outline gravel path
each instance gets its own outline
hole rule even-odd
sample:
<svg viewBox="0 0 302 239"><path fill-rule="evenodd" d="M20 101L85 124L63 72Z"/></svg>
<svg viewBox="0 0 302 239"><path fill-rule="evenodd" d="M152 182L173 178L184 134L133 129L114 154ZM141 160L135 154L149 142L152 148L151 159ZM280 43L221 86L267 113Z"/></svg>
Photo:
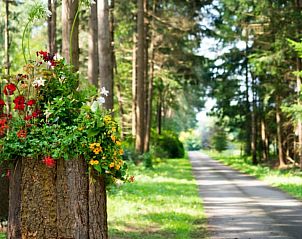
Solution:
<svg viewBox="0 0 302 239"><path fill-rule="evenodd" d="M245 175L227 167L199 152L190 152L189 156L193 167L193 171L199 187L199 192L204 202L204 206L208 221L208 228L212 239L283 239L302 238L302 203L286 194L250 176Z"/></svg>

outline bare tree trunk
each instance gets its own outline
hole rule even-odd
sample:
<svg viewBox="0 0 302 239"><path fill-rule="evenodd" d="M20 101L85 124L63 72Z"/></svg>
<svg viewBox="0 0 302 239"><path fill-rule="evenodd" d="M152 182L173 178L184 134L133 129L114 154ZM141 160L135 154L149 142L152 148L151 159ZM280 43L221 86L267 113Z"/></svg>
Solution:
<svg viewBox="0 0 302 239"><path fill-rule="evenodd" d="M302 124L301 119L298 119L297 127L298 133L298 152L300 168L302 169ZM298 97L297 102L299 106L301 104L300 100L300 96L301 92L300 93L301 85L301 80L300 76L297 75L296 79L297 83L297 91ZM301 59L298 59L297 57L297 71L300 71L301 69Z"/></svg>
<svg viewBox="0 0 302 239"><path fill-rule="evenodd" d="M256 119L256 107L255 84L255 80L253 77L252 82L252 91L253 97L252 95L253 100L252 104L251 121L251 143L252 157L252 161L253 165L256 165L258 163L257 158L257 149L256 147L257 143L257 139L256 124L257 126Z"/></svg>
<svg viewBox="0 0 302 239"><path fill-rule="evenodd" d="M266 127L265 120L263 119L261 119L261 133L262 149L262 160L266 162L268 161L268 140L266 131Z"/></svg>
<svg viewBox="0 0 302 239"><path fill-rule="evenodd" d="M90 12L89 25L89 32L88 53L88 78L89 82L98 87L98 74L99 70L98 53L98 31L97 10L97 2L96 0L96 4L91 4Z"/></svg>
<svg viewBox="0 0 302 239"><path fill-rule="evenodd" d="M64 56L68 63L70 63L74 66L74 70L77 71L79 68L79 22L78 18L74 21L78 8L79 4L79 0L62 0L62 55ZM72 25L73 26L73 33L72 30ZM70 43L70 37L72 40ZM72 36L71 37L71 32L72 32ZM73 25L75 22L74 27Z"/></svg>
<svg viewBox="0 0 302 239"><path fill-rule="evenodd" d="M112 49L110 32L109 17L109 9L108 0L99 0L97 5L98 11L98 42L99 64L99 68L100 86L105 88L109 91L109 95L106 99L105 106L108 109L113 109L113 77L112 54Z"/></svg>
<svg viewBox="0 0 302 239"><path fill-rule="evenodd" d="M153 16L150 21L151 21L150 26L151 24L151 33L150 50L149 52L150 56L149 63L150 61L149 74L147 88L147 95L146 114L146 124L144 152L148 152L150 147L150 141L152 118L152 111L153 91L154 70L154 48L155 28ZM157 1L155 0L153 2L152 11L154 15L156 12L156 7Z"/></svg>
<svg viewBox="0 0 302 239"><path fill-rule="evenodd" d="M144 87L145 83L144 75L145 76L144 64L145 54L145 41L144 36L145 38L144 17L144 0L137 0L138 10L137 24L138 34L137 57L137 106L136 139L136 151L143 154L144 148L144 131L145 105L144 96L145 91Z"/></svg>
<svg viewBox="0 0 302 239"><path fill-rule="evenodd" d="M279 167L281 168L285 166L286 165L284 159L283 149L282 144L283 140L282 139L282 131L281 114L280 109L281 101L280 96L276 96L276 115L277 133L277 143L278 151Z"/></svg>
<svg viewBox="0 0 302 239"><path fill-rule="evenodd" d="M160 136L162 129L162 107L163 109L162 104L162 94L160 91L159 94L157 106L157 132Z"/></svg>
<svg viewBox="0 0 302 239"><path fill-rule="evenodd" d="M9 44L10 39L9 32L9 0L6 0L5 3L5 62L6 74L9 75L10 73L10 57L9 48L10 42Z"/></svg>
<svg viewBox="0 0 302 239"><path fill-rule="evenodd" d="M55 0L48 0L48 10L52 12L51 16L48 19L48 49L51 54L53 54L57 52L56 41L56 13L57 1Z"/></svg>
<svg viewBox="0 0 302 239"><path fill-rule="evenodd" d="M21 229L21 213L20 215L21 209L21 170L22 164L21 166L22 161L21 160L17 160L17 161L14 168L11 172L9 178L9 202L8 221L8 225L7 238L10 239L20 239L22 238Z"/></svg>
<svg viewBox="0 0 302 239"><path fill-rule="evenodd" d="M125 125L126 121L125 116L124 103L123 105L122 91L120 82L117 81L116 83L117 93L118 102L119 110L121 121L121 139L123 140L125 136L125 130L126 126Z"/></svg>
<svg viewBox="0 0 302 239"><path fill-rule="evenodd" d="M136 114L137 105L136 107L137 101L137 65L136 56L137 46L136 33L133 34L133 38L132 63L132 136L135 137L136 135L136 131L137 113Z"/></svg>

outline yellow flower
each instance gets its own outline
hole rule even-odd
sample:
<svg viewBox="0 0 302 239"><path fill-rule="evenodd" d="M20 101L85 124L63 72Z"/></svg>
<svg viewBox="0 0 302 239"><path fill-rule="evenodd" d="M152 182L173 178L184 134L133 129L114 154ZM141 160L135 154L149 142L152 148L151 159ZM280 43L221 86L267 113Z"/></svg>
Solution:
<svg viewBox="0 0 302 239"><path fill-rule="evenodd" d="M95 144L97 143L93 143L92 144L91 143L89 147L92 151L95 147Z"/></svg>
<svg viewBox="0 0 302 239"><path fill-rule="evenodd" d="M112 127L112 131L115 132L116 132L116 128L114 127Z"/></svg>
<svg viewBox="0 0 302 239"><path fill-rule="evenodd" d="M119 152L120 155L123 155L124 153L123 149L120 149Z"/></svg>
<svg viewBox="0 0 302 239"><path fill-rule="evenodd" d="M112 168L115 166L114 162L110 163L109 167Z"/></svg>
<svg viewBox="0 0 302 239"><path fill-rule="evenodd" d="M95 143L96 148L97 147L100 147L100 143Z"/></svg>
<svg viewBox="0 0 302 239"><path fill-rule="evenodd" d="M121 144L121 142L119 141L117 141L115 142L117 146L120 146Z"/></svg>
<svg viewBox="0 0 302 239"><path fill-rule="evenodd" d="M89 164L91 165L95 165L99 164L99 161L97 160L92 160L94 159L90 160Z"/></svg>
<svg viewBox="0 0 302 239"><path fill-rule="evenodd" d="M114 143L116 140L116 136L115 135L111 135L111 138Z"/></svg>
<svg viewBox="0 0 302 239"><path fill-rule="evenodd" d="M104 121L107 125L112 119L110 115L106 115L104 118Z"/></svg>
<svg viewBox="0 0 302 239"><path fill-rule="evenodd" d="M79 127L78 129L79 131L83 131L84 129L84 127Z"/></svg>
<svg viewBox="0 0 302 239"><path fill-rule="evenodd" d="M96 148L92 151L96 154L98 154L102 151L101 147L97 147L99 148Z"/></svg>
<svg viewBox="0 0 302 239"><path fill-rule="evenodd" d="M122 167L121 166L120 164L116 164L115 167L116 170L118 170Z"/></svg>

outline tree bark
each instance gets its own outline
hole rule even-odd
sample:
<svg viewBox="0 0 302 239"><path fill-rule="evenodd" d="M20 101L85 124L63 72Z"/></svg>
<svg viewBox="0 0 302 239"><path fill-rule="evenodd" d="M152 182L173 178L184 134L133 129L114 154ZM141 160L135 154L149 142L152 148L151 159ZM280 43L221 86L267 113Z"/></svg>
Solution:
<svg viewBox="0 0 302 239"><path fill-rule="evenodd" d="M62 53L68 63L70 63L74 66L74 70L77 71L79 68L79 22L78 18L74 21L78 8L79 4L79 0L63 0L62 3ZM74 23L73 33L72 30L73 22ZM72 40L70 41L70 36ZM72 32L72 37L71 35Z"/></svg>
<svg viewBox="0 0 302 239"><path fill-rule="evenodd" d="M262 160L265 162L269 161L268 160L268 148L269 148L267 135L266 131L266 127L265 120L263 119L261 119L261 133L262 149Z"/></svg>
<svg viewBox="0 0 302 239"><path fill-rule="evenodd" d="M112 54L112 49L110 33L109 16L109 9L108 0L102 0L98 2L97 6L98 12L98 39L99 39L98 43L99 63L99 67L100 87L105 87L109 91L109 95L106 98L105 107L108 109L113 109L113 77Z"/></svg>
<svg viewBox="0 0 302 239"><path fill-rule="evenodd" d="M98 53L98 31L97 10L97 1L96 4L91 4L90 12L89 25L89 32L88 53L88 78L89 82L97 87L98 87L98 74L99 70Z"/></svg>
<svg viewBox="0 0 302 239"><path fill-rule="evenodd" d="M53 54L57 52L56 41L56 13L57 1L55 0L48 0L48 10L52 12L51 16L48 19L48 49L51 54Z"/></svg>
<svg viewBox="0 0 302 239"><path fill-rule="evenodd" d="M9 0L6 0L5 3L5 64L6 74L9 75L10 73L10 56L9 49L10 45L9 43L10 39L9 30Z"/></svg>
<svg viewBox="0 0 302 239"><path fill-rule="evenodd" d="M257 137L256 124L257 126L256 117L256 107L255 84L255 80L253 77L252 82L252 92L253 96L252 97L253 99L252 104L251 121L251 143L252 157L252 161L253 165L256 165L258 163L257 158Z"/></svg>
<svg viewBox="0 0 302 239"><path fill-rule="evenodd" d="M123 140L125 136L126 122L124 106L124 104L122 96L122 88L120 82L118 82L116 83L117 95L118 103L120 116L121 120L121 139Z"/></svg>
<svg viewBox="0 0 302 239"><path fill-rule="evenodd" d="M21 231L21 221L20 217L21 207L21 172L22 162L21 160L17 160L17 161L14 168L11 172L9 178L9 201L8 222L8 229L7 234L8 234L7 238L10 239L20 239L22 238Z"/></svg>
<svg viewBox="0 0 302 239"><path fill-rule="evenodd" d="M285 165L283 150L282 143L283 142L282 137L282 128L281 117L281 113L280 109L281 101L280 96L276 96L276 115L277 133L277 142L278 152L279 166L280 168L285 167L286 163Z"/></svg>
<svg viewBox="0 0 302 239"><path fill-rule="evenodd" d="M144 87L145 83L145 78L144 80L145 72L144 68L145 62L144 64L145 56L145 41L144 36L145 38L144 15L144 0L137 0L138 11L137 22L138 39L137 50L137 106L137 111L136 134L136 151L143 154L144 148L144 133L145 103L144 99L145 91Z"/></svg>
<svg viewBox="0 0 302 239"><path fill-rule="evenodd" d="M150 45L149 55L150 55L149 59L150 65L148 69L149 69L148 81L147 88L147 94L146 101L147 99L146 110L146 124L144 144L144 152L148 152L150 148L150 139L152 123L152 111L153 91L154 71L154 47L155 29L154 18L152 17L150 21L151 28ZM156 13L156 9L157 1L155 0L153 2L152 11L153 15L157 14Z"/></svg>
<svg viewBox="0 0 302 239"><path fill-rule="evenodd" d="M133 41L132 60L132 135L134 139L136 135L137 113L136 111L137 109L136 103L137 105L137 59L136 55L137 51L137 46L136 33L133 33Z"/></svg>

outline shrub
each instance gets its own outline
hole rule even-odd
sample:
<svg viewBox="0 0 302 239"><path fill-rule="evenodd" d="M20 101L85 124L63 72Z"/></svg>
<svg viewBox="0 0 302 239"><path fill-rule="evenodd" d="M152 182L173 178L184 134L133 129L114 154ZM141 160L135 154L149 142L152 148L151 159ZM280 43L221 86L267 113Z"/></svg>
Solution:
<svg viewBox="0 0 302 239"><path fill-rule="evenodd" d="M184 157L184 147L181 141L180 141L175 133L170 131L163 131L161 135L159 135L153 132L151 141L155 155L153 156L164 158L162 157L175 158L180 158Z"/></svg>

